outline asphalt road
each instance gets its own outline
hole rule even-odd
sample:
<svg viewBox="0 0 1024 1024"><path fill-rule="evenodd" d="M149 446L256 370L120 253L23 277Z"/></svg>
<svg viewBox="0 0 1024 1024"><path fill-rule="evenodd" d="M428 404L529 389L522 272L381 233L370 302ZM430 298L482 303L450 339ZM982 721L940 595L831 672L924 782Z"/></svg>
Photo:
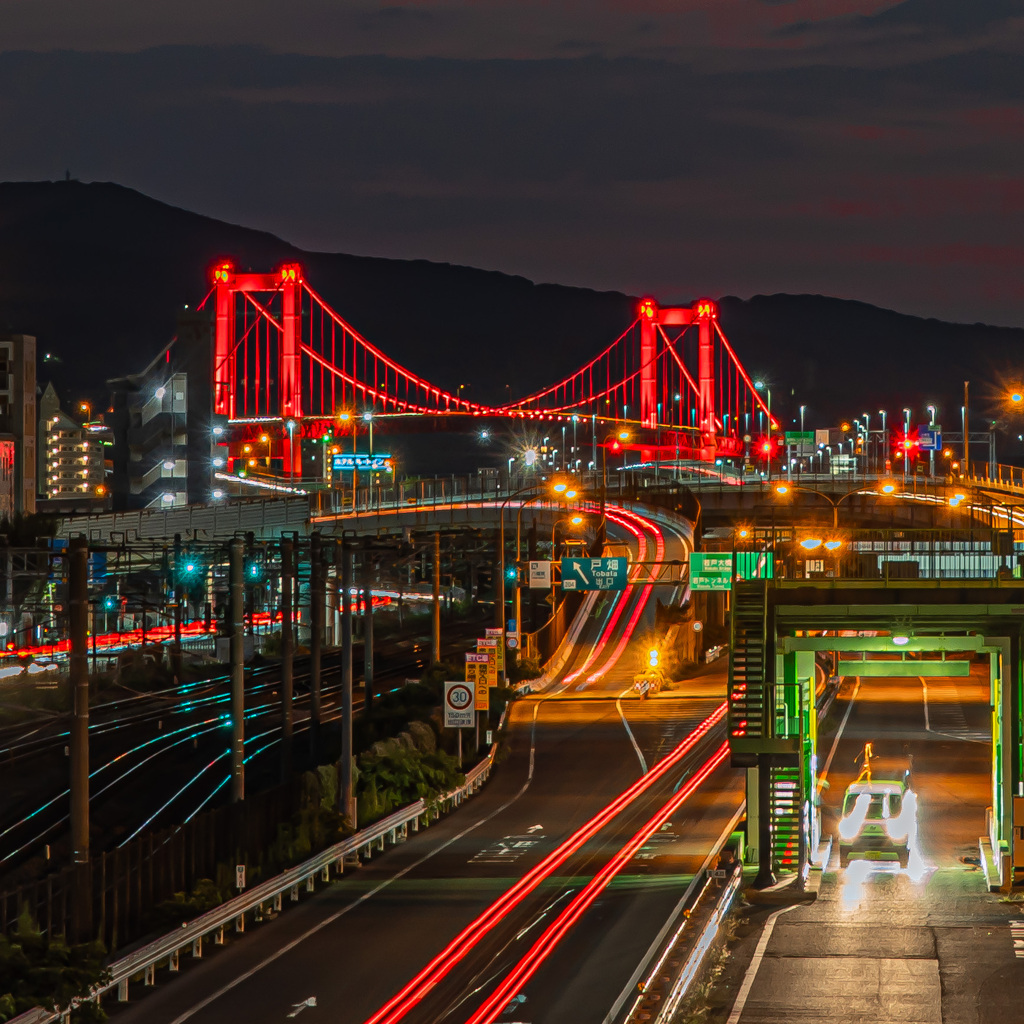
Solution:
<svg viewBox="0 0 1024 1024"><path fill-rule="evenodd" d="M825 758L846 712L850 712L833 756L825 799L825 827L834 830L845 787L855 776L854 758L865 742L874 742L876 753L912 753L919 802L917 850L907 870L853 863L843 872L835 852L815 903L787 911L776 921L738 1024L799 1019L805 1021L942 1024L1021 1021L1024 1017L1020 996L1021 965L1014 955L1008 921L1022 915L988 891L978 865L978 838L986 829L985 809L991 802L987 664L977 663L969 679L869 678L846 681L819 746ZM741 980L735 963L715 999L714 1020L727 1020ZM760 932L754 931L746 942L746 954Z"/></svg>
<svg viewBox="0 0 1024 1024"><path fill-rule="evenodd" d="M177 981L142 999L118 1018L163 1024L244 1019L254 1023L285 1020L294 1006L314 996L318 1018L362 1022L398 990L440 948L549 851L641 774L639 762L613 701L536 699L516 703L510 727L508 755L483 793L460 810L315 897L210 959L190 966ZM668 776L658 794L589 844L483 943L413 1020L459 1019L435 1015L461 1000L468 986L516 953L508 942L580 882L679 780L681 772ZM662 699L630 704L632 732L641 750L653 759L669 727L680 739L719 702ZM647 897L652 938L684 882L677 858L655 884L631 883ZM605 979L605 994L618 993L635 965L623 957L617 977ZM629 909L625 888L608 904L620 922ZM691 769L704 758L695 755L683 768ZM580 935L607 933L602 929L591 932L581 924ZM632 935L633 947L643 946L643 936ZM734 807L739 793L729 791ZM712 815L723 813L715 802Z"/></svg>

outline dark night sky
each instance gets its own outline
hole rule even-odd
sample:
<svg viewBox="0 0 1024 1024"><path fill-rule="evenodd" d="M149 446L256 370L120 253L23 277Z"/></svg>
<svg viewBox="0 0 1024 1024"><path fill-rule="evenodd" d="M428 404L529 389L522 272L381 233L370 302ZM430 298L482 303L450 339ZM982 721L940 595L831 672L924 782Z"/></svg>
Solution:
<svg viewBox="0 0 1024 1024"><path fill-rule="evenodd" d="M655 294L664 301L706 293L821 292L944 319L1024 325L1024 3L1007 0L412 0L384 5L364 0L181 0L167 5L115 0L0 0L0 179L110 179L198 212L273 231L302 247L460 263L522 274L531 279Z"/></svg>

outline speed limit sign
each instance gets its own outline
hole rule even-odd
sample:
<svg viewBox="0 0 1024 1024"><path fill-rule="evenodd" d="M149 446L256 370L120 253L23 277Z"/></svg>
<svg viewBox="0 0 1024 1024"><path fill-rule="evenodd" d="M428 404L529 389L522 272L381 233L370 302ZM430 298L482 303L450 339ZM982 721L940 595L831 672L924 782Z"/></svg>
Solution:
<svg viewBox="0 0 1024 1024"><path fill-rule="evenodd" d="M475 700L473 688L465 682L459 681L445 681L444 726L448 728L465 728L473 726Z"/></svg>

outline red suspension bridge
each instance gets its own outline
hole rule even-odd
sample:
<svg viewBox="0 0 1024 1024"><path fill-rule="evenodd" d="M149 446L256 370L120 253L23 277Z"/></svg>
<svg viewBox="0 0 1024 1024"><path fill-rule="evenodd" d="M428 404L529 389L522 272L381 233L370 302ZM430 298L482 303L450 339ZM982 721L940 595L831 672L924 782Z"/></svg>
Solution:
<svg viewBox="0 0 1024 1024"><path fill-rule="evenodd" d="M638 450L643 458L704 460L740 456L761 412L776 430L777 425L720 327L716 303L704 298L689 307L660 307L651 297L640 300L636 318L609 346L569 377L524 398L494 407L472 402L433 384L389 358L327 304L304 278L299 264L286 264L273 273L238 272L228 261L214 267L212 293L215 316L213 371L214 412L245 431L266 432L271 428L286 471L301 475L301 437L319 437L336 424L338 415L358 409L379 417L482 417L559 420L575 417L591 420L596 431L610 423L630 422L629 438L615 444Z"/></svg>

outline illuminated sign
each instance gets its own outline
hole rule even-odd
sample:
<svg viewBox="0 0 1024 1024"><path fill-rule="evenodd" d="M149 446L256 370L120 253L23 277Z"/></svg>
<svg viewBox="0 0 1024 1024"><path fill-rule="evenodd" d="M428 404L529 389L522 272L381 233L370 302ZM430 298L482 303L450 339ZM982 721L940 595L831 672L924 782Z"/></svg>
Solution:
<svg viewBox="0 0 1024 1024"><path fill-rule="evenodd" d="M351 454L333 454L332 459L332 467L334 472L352 471L393 472L393 458L391 454L383 453L372 455L361 453L353 453Z"/></svg>

